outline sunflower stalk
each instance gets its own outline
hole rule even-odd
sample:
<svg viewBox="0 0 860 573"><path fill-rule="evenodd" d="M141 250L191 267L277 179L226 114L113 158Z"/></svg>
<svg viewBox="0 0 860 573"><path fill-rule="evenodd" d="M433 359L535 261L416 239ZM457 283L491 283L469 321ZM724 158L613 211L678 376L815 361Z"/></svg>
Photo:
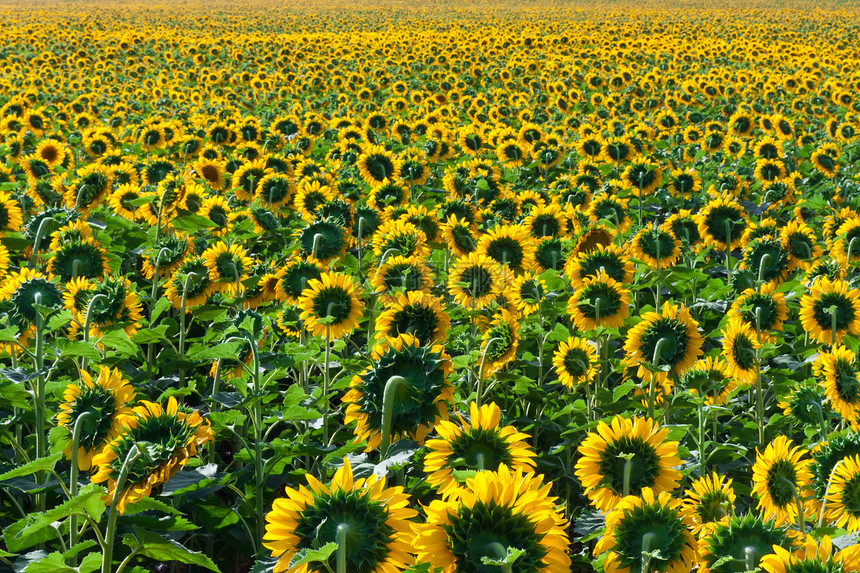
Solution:
<svg viewBox="0 0 860 573"><path fill-rule="evenodd" d="M154 261L152 283L150 296L151 302L150 313L150 317L152 316L157 300L159 281L160 260L163 252L169 252L169 248L163 247L157 253ZM147 373L148 377L152 378L152 367L154 348L154 344L150 343L147 347L146 359L147 367ZM159 237L156 234L156 245Z"/></svg>
<svg viewBox="0 0 860 573"><path fill-rule="evenodd" d="M651 560L654 555L651 550L651 548L657 536L654 532L647 532L642 537L642 552L641 573L650 573L650 564Z"/></svg>
<svg viewBox="0 0 860 573"><path fill-rule="evenodd" d="M35 407L36 458L43 458L46 453L45 417L46 407L46 378L43 373L44 365L44 319L38 310L33 320L36 327L35 350L34 358L36 369L38 373L34 389ZM40 511L46 511L46 495L43 491L36 494L37 505ZM44 483L46 477L44 472L37 472L36 477L38 485ZM41 292L36 292L34 296L34 305L41 305L42 297Z"/></svg>
<svg viewBox="0 0 860 573"><path fill-rule="evenodd" d="M197 273L189 272L183 280L183 289L180 304L180 314L179 318L180 322L178 350L179 359L184 362L185 354L186 321L186 304L189 280L192 278L197 278ZM184 387L185 368L180 368L180 387Z"/></svg>
<svg viewBox="0 0 860 573"><path fill-rule="evenodd" d="M484 368L487 354L492 344L497 341L502 341L501 337L495 337L488 340L482 353L476 384L476 403L479 408L481 404L483 392Z"/></svg>
<svg viewBox="0 0 860 573"><path fill-rule="evenodd" d="M652 368L649 386L649 416L652 420L654 418L654 414L656 399L656 377L655 372L659 366L662 355L662 348L667 344L671 344L671 340L665 337L661 337L656 343L652 359Z"/></svg>
<svg viewBox="0 0 860 573"><path fill-rule="evenodd" d="M756 407L756 418L758 429L759 444L763 446L765 442L764 398L761 376L762 347L760 342L761 338L761 322L762 308L758 306L755 308L756 320L756 340L759 341L759 345L755 352Z"/></svg>
<svg viewBox="0 0 860 573"><path fill-rule="evenodd" d="M380 450L381 458L385 458L390 445L392 428L394 402L400 387L402 386L408 389L409 385L406 379L401 376L396 375L389 378L385 386L383 393L382 418Z"/></svg>
<svg viewBox="0 0 860 573"><path fill-rule="evenodd" d="M726 219L723 222L726 235L726 248L725 252L726 262L727 277L729 285L731 285L732 271L731 248L732 241L731 236L733 222Z"/></svg>
<svg viewBox="0 0 860 573"><path fill-rule="evenodd" d="M107 527L104 537L103 556L101 573L111 573L112 557L118 510L118 505L131 465L140 457L141 453L137 445L133 445L129 451L118 474L111 502Z"/></svg>
<svg viewBox="0 0 860 573"><path fill-rule="evenodd" d="M32 251L31 261L30 262L31 266L35 266L38 253L41 241L44 235L47 223L53 219L46 217L41 220L35 236Z"/></svg>
<svg viewBox="0 0 860 573"><path fill-rule="evenodd" d="M838 311L839 309L835 305L828 308L827 311L831 317L831 350L835 348L836 344L837 321Z"/></svg>
<svg viewBox="0 0 860 573"><path fill-rule="evenodd" d="M842 465L846 458L842 458L836 463L830 473L830 476L827 483L822 501L817 527L820 529L822 528L826 512L827 498L829 494L836 471Z"/></svg>
<svg viewBox="0 0 860 573"><path fill-rule="evenodd" d="M619 454L619 457L625 458L625 462L623 472L622 489L623 497L630 495L630 485L632 465L632 460L636 453L628 453L626 454Z"/></svg>
<svg viewBox="0 0 860 573"><path fill-rule="evenodd" d="M349 526L345 523L341 523L337 525L336 534L336 538L337 548L336 559L337 573L347 573L346 563L347 549L347 535L349 531Z"/></svg>
<svg viewBox="0 0 860 573"><path fill-rule="evenodd" d="M78 477L79 473L78 460L78 453L80 441L80 437L83 425L92 421L96 416L94 412L87 411L82 413L77 419L74 425L72 436L71 461L69 492L70 499L78 496ZM77 515L71 514L69 524L69 545L74 546L78 540Z"/></svg>
<svg viewBox="0 0 860 573"><path fill-rule="evenodd" d="M92 313L95 303L98 301L104 300L108 298L106 294L98 293L89 302L85 316L85 320L83 336L85 342L88 342L90 337L90 330L92 317ZM86 371L87 365L87 359L82 357L81 363L82 361L81 369Z"/></svg>

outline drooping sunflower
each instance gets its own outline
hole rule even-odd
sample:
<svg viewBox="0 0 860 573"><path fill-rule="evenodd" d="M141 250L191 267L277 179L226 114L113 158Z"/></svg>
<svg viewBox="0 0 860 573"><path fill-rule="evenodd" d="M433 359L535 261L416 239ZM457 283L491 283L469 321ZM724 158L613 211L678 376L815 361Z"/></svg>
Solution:
<svg viewBox="0 0 860 573"><path fill-rule="evenodd" d="M774 546L792 548L794 541L790 533L785 527L778 526L771 520L763 520L759 515L747 514L743 516L727 516L701 532L698 545L699 561L701 573L732 573L756 570L764 556L770 554Z"/></svg>
<svg viewBox="0 0 860 573"><path fill-rule="evenodd" d="M391 440L405 435L421 444L439 421L448 418L448 403L453 401L453 389L447 378L453 368L448 356L441 345L422 345L412 334L402 334L394 338L386 339L373 347L371 364L361 373L353 377L350 383L350 389L343 398L346 408L344 423L356 422L356 442L368 441L366 451L371 451L380 446L382 437L383 396L389 383L395 384L391 423Z"/></svg>
<svg viewBox="0 0 860 573"><path fill-rule="evenodd" d="M543 280L532 272L528 272L514 279L510 286L511 299L519 313L524 317L526 317L537 311L548 290L547 286Z"/></svg>
<svg viewBox="0 0 860 573"><path fill-rule="evenodd" d="M471 401L469 421L458 414L460 425L447 420L438 422L436 428L439 438L429 439L425 444L428 451L424 459L424 471L429 474L427 481L444 494L463 483L454 476L453 470L497 471L501 465L527 472L534 468L536 453L526 441L530 436L520 432L513 426L500 427L501 409L493 402L480 406Z"/></svg>
<svg viewBox="0 0 860 573"><path fill-rule="evenodd" d="M305 258L293 257L275 273L277 281L275 294L278 300L292 304L296 303L304 290L308 287L309 280L320 279L325 268L320 262L313 258Z"/></svg>
<svg viewBox="0 0 860 573"><path fill-rule="evenodd" d="M400 177L400 162L394 155L386 150L384 146L374 145L367 145L356 161L356 165L362 178L368 184L372 186L378 185L386 181L397 181Z"/></svg>
<svg viewBox="0 0 860 573"><path fill-rule="evenodd" d="M791 269L790 253L783 248L782 240L776 236L763 236L750 241L743 250L740 268L749 270L754 277L758 278L764 282L778 284L785 280Z"/></svg>
<svg viewBox="0 0 860 573"><path fill-rule="evenodd" d="M390 256L381 264L369 272L371 285L384 303L389 304L395 301L397 292L400 288L404 292L418 292L429 293L433 284L432 273L430 269L420 257Z"/></svg>
<svg viewBox="0 0 860 573"><path fill-rule="evenodd" d="M604 562L604 572L609 573L638 573L642 571L658 571L672 573L684 573L692 570L697 561L697 544L689 530L691 521L680 508L681 501L673 498L668 492L658 492L647 487L641 490L640 496L630 495L619 501L606 517L606 532L594 548L594 556L609 552Z"/></svg>
<svg viewBox="0 0 860 573"><path fill-rule="evenodd" d="M788 318L788 310L785 297L782 293L775 291L776 286L772 283L766 283L757 291L753 289L745 289L731 305L728 314L729 318L739 317L752 328L758 327L761 334L760 342L772 340L775 332L782 330L783 322Z"/></svg>
<svg viewBox="0 0 860 573"><path fill-rule="evenodd" d="M567 310L574 323L580 330L587 331L593 330L599 327L608 328L616 328L622 326L629 314L630 300L630 292L619 283L611 278L602 269L594 276L589 276L582 281L569 300Z"/></svg>
<svg viewBox="0 0 860 573"><path fill-rule="evenodd" d="M144 251L142 269L144 277L151 280L156 276L156 270L159 276L165 276L171 273L192 253L194 246L190 238L178 233L170 237L163 237L150 248Z"/></svg>
<svg viewBox="0 0 860 573"><path fill-rule="evenodd" d="M481 558L503 559L509 546L524 551L516 560L517 570L539 573L566 573L570 568L571 562L568 552L567 520L556 506L556 498L549 497L550 484L543 484L543 476L500 465L497 471L483 471L466 480L465 485L450 489L446 500L433 500L426 509L428 518L424 524L414 526L416 531L415 545L419 560L448 573L460 571L483 571L489 568Z"/></svg>
<svg viewBox="0 0 860 573"><path fill-rule="evenodd" d="M824 535L819 543L809 534L804 540L800 549L793 552L778 546L773 546L773 553L763 556L759 566L767 573L855 573L860 571L860 545L851 545L834 554L832 541L829 536Z"/></svg>
<svg viewBox="0 0 860 573"><path fill-rule="evenodd" d="M809 292L801 297L800 321L805 331L814 339L820 343L829 344L839 344L846 333L856 336L860 333L860 292L856 289L850 288L847 282L840 280L833 280L823 277L814 281L809 287Z"/></svg>
<svg viewBox="0 0 860 573"><path fill-rule="evenodd" d="M630 495L638 495L647 487L656 492L670 492L677 488L682 474L673 468L682 462L678 456L677 442L667 441L668 429L647 418L625 418L617 415L608 423L600 421L596 431L589 433L578 449L582 457L577 463L575 473L592 505L600 511L607 512L616 507L625 494L625 467L629 462L628 482Z"/></svg>
<svg viewBox="0 0 860 573"><path fill-rule="evenodd" d="M63 303L61 292L53 281L53 277L42 273L36 270L24 267L4 278L0 291L0 301L9 301L12 308L11 317L22 329L36 323L39 314L36 308L36 304L50 308L62 307Z"/></svg>
<svg viewBox="0 0 860 573"><path fill-rule="evenodd" d="M409 507L409 495L405 494L402 486L386 487L386 478L373 475L355 480L348 460L344 457L344 465L338 469L328 487L307 473L308 487L286 488L286 496L274 500L272 509L266 516L266 532L262 543L278 560L273 569L274 573L320 573L334 569L336 556L332 555L327 562L312 562L293 567L288 566L298 552L312 549L321 544L336 542L339 527L346 526L345 547L347 570L356 573L395 573L405 569L414 563L412 540L414 535L410 527L417 512Z"/></svg>
<svg viewBox="0 0 860 573"><path fill-rule="evenodd" d="M99 375L94 382L89 372L82 371L80 384L71 383L66 388L57 418L58 425L68 428L72 433L82 414L93 414L81 421L79 446L77 454L78 468L82 471L88 471L92 466L92 459L104 445L118 437L122 429L121 418L132 413L132 409L127 405L135 400L136 394L130 382L124 379L120 371L99 365ZM70 440L64 452L67 459L71 460L72 444Z"/></svg>
<svg viewBox="0 0 860 573"><path fill-rule="evenodd" d="M454 214L449 216L442 228L442 233L444 242L452 251L458 257L463 257L474 251L477 247L477 240L475 237L477 233L477 226L471 222Z"/></svg>
<svg viewBox="0 0 860 573"><path fill-rule="evenodd" d="M376 323L377 338L394 338L401 334L410 334L416 337L420 344L425 345L445 341L450 323L450 319L440 299L433 295L418 291L410 291L403 293L397 293L393 300L377 318Z"/></svg>
<svg viewBox="0 0 860 573"><path fill-rule="evenodd" d="M824 379L822 384L829 402L833 409L846 420L853 423L860 421L860 381L857 374L860 370L855 353L844 346L837 345L828 352L821 352L816 359L815 369Z"/></svg>
<svg viewBox="0 0 860 573"><path fill-rule="evenodd" d="M323 263L328 263L332 260L343 255L349 243L349 236L341 221L334 218L317 219L303 227L297 234L297 241L301 255L307 258L313 258Z"/></svg>
<svg viewBox="0 0 860 573"><path fill-rule="evenodd" d="M553 356L553 365L556 369L561 383L569 389L581 384L588 384L592 382L599 368L599 361L596 349L588 340L570 336L567 341L561 342Z"/></svg>
<svg viewBox="0 0 860 573"><path fill-rule="evenodd" d="M698 536L701 531L718 523L725 517L734 516L734 506L736 498L731 479L713 472L712 474L697 478L691 484L691 489L686 490L684 496L682 504L682 510L690 519L693 524L693 534Z"/></svg>
<svg viewBox="0 0 860 573"><path fill-rule="evenodd" d="M697 361L685 372L681 380L683 386L696 396L703 394L706 405L721 405L726 403L730 394L737 386L737 382L731 373L729 364L722 358L709 357Z"/></svg>
<svg viewBox="0 0 860 573"><path fill-rule="evenodd" d="M307 330L314 336L326 336L332 339L336 339L348 334L357 327L359 318L363 315L364 303L360 297L360 292L349 275L329 271L323 273L320 279L309 279L307 288L301 293L298 304L302 311L300 316Z"/></svg>
<svg viewBox="0 0 860 573"><path fill-rule="evenodd" d="M204 304L208 296L214 292L216 288L209 276L209 271L202 257L198 256L186 260L172 273L168 280L165 295L171 302L174 308L178 309L182 308L184 296L185 313L190 313L192 307Z"/></svg>
<svg viewBox="0 0 860 573"><path fill-rule="evenodd" d="M236 197L242 201L249 201L251 197L255 192L258 184L267 176L275 172L273 169L267 165L265 159L256 159L254 160L249 160L242 164L233 174L230 185Z"/></svg>
<svg viewBox="0 0 860 573"><path fill-rule="evenodd" d="M681 244L671 231L660 228L643 228L631 239L630 252L633 257L645 263L651 268L655 268L659 265L661 269L669 268L675 264L680 256L681 250Z"/></svg>
<svg viewBox="0 0 860 573"><path fill-rule="evenodd" d="M447 287L455 302L467 309L485 309L495 297L504 288L501 267L496 261L480 253L471 253L454 261L449 274Z"/></svg>
<svg viewBox="0 0 860 573"><path fill-rule="evenodd" d="M628 358L640 364L650 364L655 367L668 366L678 377L702 355L701 348L704 340L699 333L698 324L692 317L688 308L682 305L674 305L667 301L663 304L662 313L649 312L642 316L642 320L629 331L624 347ZM665 372L659 372L658 379L665 378ZM645 370L644 365L639 368Z"/></svg>
<svg viewBox="0 0 860 573"><path fill-rule="evenodd" d="M110 441L92 460L92 465L99 468L91 479L93 483L107 482L108 492L104 499L109 505L115 494L117 479L123 466L127 466L128 472L125 487L118 495L117 510L123 514L127 505L149 496L153 488L166 482L197 453L198 447L214 439L214 434L207 420L201 417L198 411L187 412L180 408L174 396L170 396L166 407L143 399L133 410L133 414L120 418L122 429L117 437ZM136 449L140 455L135 458L131 449ZM145 444L146 451L141 451L141 444Z"/></svg>
<svg viewBox="0 0 860 573"><path fill-rule="evenodd" d="M578 255L570 257L566 263L564 269L574 289L582 288L584 280L588 277L593 277L602 271L610 278L623 285L631 284L635 270L633 264L620 248L614 245L597 245L595 248L584 252L580 251Z"/></svg>
<svg viewBox="0 0 860 573"><path fill-rule="evenodd" d="M52 251L47 267L49 273L59 278L63 283L78 277L84 277L90 279L97 279L102 277L109 271L108 262L108 253L92 238L79 241L65 242Z"/></svg>
<svg viewBox="0 0 860 573"><path fill-rule="evenodd" d="M487 379L514 359L519 342L519 326L516 316L505 307L495 313L487 329L482 336L481 354L482 358L478 374Z"/></svg>
<svg viewBox="0 0 860 573"><path fill-rule="evenodd" d="M755 381L756 373L756 351L760 348L761 344L758 340L754 329L740 317L732 317L728 322L723 333L723 343L722 354L729 364L731 372L741 387L745 387Z"/></svg>
<svg viewBox="0 0 860 573"><path fill-rule="evenodd" d="M672 232L681 242L685 246L691 249L694 253L701 249L702 245L702 238L699 232L697 220L690 210L683 209L667 218L662 227Z"/></svg>
<svg viewBox="0 0 860 573"><path fill-rule="evenodd" d="M232 296L238 295L242 282L248 278L250 268L253 263L253 259L247 255L247 251L238 243L230 244L220 241L202 253L205 265L209 270L209 275L217 291Z"/></svg>
<svg viewBox="0 0 860 573"><path fill-rule="evenodd" d="M722 195L712 199L698 214L698 230L705 243L716 248L723 250L729 245L733 249L740 245L743 233L746 227L748 216L746 211L731 195Z"/></svg>
<svg viewBox="0 0 860 573"><path fill-rule="evenodd" d="M812 478L810 467L813 460L804 457L809 452L799 446L794 446L792 441L785 436L779 436L768 445L763 453L757 450L757 458L753 468L753 485L752 492L758 499L758 507L766 518L773 518L778 525L798 521L798 503L803 504L802 500L810 496L809 486ZM805 504L804 515L811 509L811 504Z"/></svg>
<svg viewBox="0 0 860 573"><path fill-rule="evenodd" d="M374 254L381 259L391 256L416 257L424 258L430 255L430 249L426 234L414 224L402 221L390 220L382 224L373 234L372 242Z"/></svg>

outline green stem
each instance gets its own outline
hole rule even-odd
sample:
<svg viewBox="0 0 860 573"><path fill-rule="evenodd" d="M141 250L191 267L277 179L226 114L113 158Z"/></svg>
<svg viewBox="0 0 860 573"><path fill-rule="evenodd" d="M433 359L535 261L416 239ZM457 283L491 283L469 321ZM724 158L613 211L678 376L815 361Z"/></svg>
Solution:
<svg viewBox="0 0 860 573"><path fill-rule="evenodd" d="M658 367L662 355L661 353L663 346L672 342L666 337L664 337L657 341L652 358L652 366L655 371ZM649 392L649 417L653 420L656 400L656 394L655 373L652 369Z"/></svg>
<svg viewBox="0 0 860 573"><path fill-rule="evenodd" d="M398 389L402 386L408 387L408 383L404 377L395 375L389 378L385 386L383 394L382 424L380 449L382 458L385 458L390 444L393 418L393 408Z"/></svg>
<svg viewBox="0 0 860 573"><path fill-rule="evenodd" d="M76 497L78 493L78 477L79 473L78 460L78 452L82 425L97 417L94 412L83 412L77 419L73 428L71 458L71 464L69 490L70 499ZM73 514L70 517L70 532L69 530L70 541L69 545L74 546L78 540L77 515Z"/></svg>
<svg viewBox="0 0 860 573"><path fill-rule="evenodd" d="M347 549L346 545L347 539L347 535L349 531L349 527L346 523L342 523L337 526L336 534L337 552L336 561L337 559L337 573L347 573L346 563Z"/></svg>
<svg viewBox="0 0 860 573"><path fill-rule="evenodd" d="M110 508L106 532L104 536L104 543L101 573L111 573L112 557L118 510L118 502L126 481L129 471L130 466L142 455L135 444L127 454L119 473L115 486Z"/></svg>
<svg viewBox="0 0 860 573"><path fill-rule="evenodd" d="M482 353L477 380L476 397L476 404L479 408L482 402L484 371L487 352L488 352L492 343L496 341L501 341L502 339L498 337L495 337L488 340Z"/></svg>
<svg viewBox="0 0 860 573"><path fill-rule="evenodd" d="M630 496L631 465L632 459L629 457L625 458L625 463L623 473L623 488L622 492L624 497Z"/></svg>
<svg viewBox="0 0 860 573"><path fill-rule="evenodd" d="M330 324L326 324L326 337L324 355L324 376L322 393L323 409L322 413L323 433L323 443L327 446L329 438L328 420L329 412L329 403L328 396L330 377L330 371L329 367L331 352ZM330 310L333 303L329 305L329 310L327 316L331 316Z"/></svg>
<svg viewBox="0 0 860 573"><path fill-rule="evenodd" d="M762 352L760 340L761 338L761 319L762 307L756 307L756 338L759 342L759 346L755 352L755 369L756 391L756 413L759 441L759 446L764 446L765 440L764 400L763 393L763 388L761 378L761 368Z"/></svg>
<svg viewBox="0 0 860 573"><path fill-rule="evenodd" d="M43 373L44 365L44 327L42 315L37 310L35 318L36 333L35 348L35 363L38 374L35 386L35 404L36 408L34 413L36 428L36 458L43 458L46 453L45 417L46 409L46 379ZM46 511L46 495L43 491L36 495L39 511ZM44 472L37 472L37 484L43 484L46 476ZM34 304L41 305L41 293L37 292L34 297Z"/></svg>

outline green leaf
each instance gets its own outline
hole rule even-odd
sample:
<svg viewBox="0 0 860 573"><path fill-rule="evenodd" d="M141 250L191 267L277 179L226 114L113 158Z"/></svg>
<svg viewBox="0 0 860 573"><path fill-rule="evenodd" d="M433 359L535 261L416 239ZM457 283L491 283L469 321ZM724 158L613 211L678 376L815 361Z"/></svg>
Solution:
<svg viewBox="0 0 860 573"><path fill-rule="evenodd" d="M168 325L163 324L156 327L143 329L139 330L134 336L133 341L138 344L143 344L159 342L166 339L166 333L169 327Z"/></svg>
<svg viewBox="0 0 860 573"><path fill-rule="evenodd" d="M179 510L161 501L148 497L144 497L134 503L127 505L124 514L127 515L131 515L146 511L160 511L168 514L179 515L184 515Z"/></svg>
<svg viewBox="0 0 860 573"><path fill-rule="evenodd" d="M633 381L627 381L618 386L613 392L613 402L617 402L621 398L625 396L638 386Z"/></svg>
<svg viewBox="0 0 860 573"><path fill-rule="evenodd" d="M138 347L123 330L114 330L107 332L101 337L100 342L108 348L115 350L121 354L130 357L136 355L138 351Z"/></svg>
<svg viewBox="0 0 860 573"><path fill-rule="evenodd" d="M76 544L63 552L63 558L67 560L75 558L83 551L97 545L97 542L94 540L87 540Z"/></svg>
<svg viewBox="0 0 860 573"><path fill-rule="evenodd" d="M19 331L17 328L11 327L9 328L0 329L0 342L15 342L17 336Z"/></svg>
<svg viewBox="0 0 860 573"><path fill-rule="evenodd" d="M483 564L487 565L504 567L512 565L517 559L525 553L525 551L514 547L507 547L505 554L502 558L493 559L487 556L482 556L481 560Z"/></svg>
<svg viewBox="0 0 860 573"><path fill-rule="evenodd" d="M289 563L287 568L291 569L310 562L327 562L329 558L337 549L337 543L330 542L317 549L306 548L296 553Z"/></svg>
<svg viewBox="0 0 860 573"><path fill-rule="evenodd" d="M570 333L567 328L560 323L556 323L551 333L548 335L547 340L553 342L557 342L566 341L570 337Z"/></svg>
<svg viewBox="0 0 860 573"><path fill-rule="evenodd" d="M242 344L240 341L230 341L232 342L221 343L214 346L208 346L201 344L194 344L189 350L187 354L187 358L193 360L209 361L213 360L222 359L236 358L238 351Z"/></svg>
<svg viewBox="0 0 860 573"><path fill-rule="evenodd" d="M92 573L101 569L103 556L100 552L98 553L90 553L84 557L79 568L79 573Z"/></svg>
<svg viewBox="0 0 860 573"><path fill-rule="evenodd" d="M97 361L101 359L101 355L95 345L89 342L83 341L73 341L59 345L61 350L61 355L64 357L82 357L93 361Z"/></svg>
<svg viewBox="0 0 860 573"><path fill-rule="evenodd" d="M218 572L219 570L213 561L207 556L202 553L192 551L176 541L166 538L156 533L147 531L139 528L134 528L134 536L129 535L123 536L123 543L133 548L130 538L136 537L139 543L138 552L142 555L158 561L175 561L190 565L194 565Z"/></svg>
<svg viewBox="0 0 860 573"><path fill-rule="evenodd" d="M5 530L3 536L8 549L15 551L31 546L42 541L37 534L54 523L72 515L84 516L86 514L90 516L97 522L106 508L102 498L105 492L101 486L94 484L90 484L81 489L79 495L47 511L28 515Z"/></svg>
<svg viewBox="0 0 860 573"><path fill-rule="evenodd" d="M4 481L10 479L30 475L36 473L53 469L62 456L62 453L56 453L49 456L38 458L0 475L0 481Z"/></svg>
<svg viewBox="0 0 860 573"><path fill-rule="evenodd" d="M78 573L76 569L65 564L63 554L59 552L55 552L45 555L36 556L34 551L34 556L39 558L34 560L25 567L22 571L25 573Z"/></svg>
<svg viewBox="0 0 860 573"><path fill-rule="evenodd" d="M216 224L209 219L199 215L190 214L174 218L171 223L174 229L188 233L193 233L198 231L216 227Z"/></svg>
<svg viewBox="0 0 860 573"><path fill-rule="evenodd" d="M171 307L171 302L167 297L163 297L158 299L152 312L152 315L150 319L150 324L155 324L158 319L162 313L166 310Z"/></svg>

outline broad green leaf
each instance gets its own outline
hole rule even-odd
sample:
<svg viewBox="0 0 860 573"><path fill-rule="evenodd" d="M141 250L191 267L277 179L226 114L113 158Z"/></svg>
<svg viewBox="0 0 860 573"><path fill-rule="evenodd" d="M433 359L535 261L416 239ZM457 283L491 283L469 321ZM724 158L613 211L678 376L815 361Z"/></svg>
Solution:
<svg viewBox="0 0 860 573"><path fill-rule="evenodd" d="M62 453L56 453L49 456L38 458L0 475L0 481L4 481L10 479L30 475L39 472L53 469L62 456Z"/></svg>
<svg viewBox="0 0 860 573"><path fill-rule="evenodd" d="M194 344L189 350L187 354L187 358L195 360L207 361L211 360L236 358L239 349L242 345L241 341L233 341L222 343L215 346L207 346L200 344Z"/></svg>
<svg viewBox="0 0 860 573"><path fill-rule="evenodd" d="M171 506L159 500L149 497L144 497L134 503L126 505L125 515L133 515L145 511L160 511L169 514L178 515L182 515L182 512Z"/></svg>
<svg viewBox="0 0 860 573"><path fill-rule="evenodd" d="M94 344L84 341L74 341L64 344L60 347L62 356L67 357L82 357L94 361L100 360L101 356Z"/></svg>
<svg viewBox="0 0 860 573"><path fill-rule="evenodd" d="M329 558L337 549L337 543L330 542L317 549L304 549L297 552L288 564L288 570L307 563L316 562L326 562Z"/></svg>
<svg viewBox="0 0 860 573"><path fill-rule="evenodd" d="M150 320L150 324L155 324L161 314L171 306L170 300L166 297L162 297L157 301L153 310L152 315Z"/></svg>
<svg viewBox="0 0 860 573"><path fill-rule="evenodd" d="M218 572L218 568L210 558L202 553L191 551L180 543L164 537L159 534L141 529L135 528L135 535L139 544L139 554L160 561L175 561L190 565L194 565ZM124 536L123 543L129 545L129 536Z"/></svg>
<svg viewBox="0 0 860 573"><path fill-rule="evenodd" d="M628 381L623 383L613 390L613 402L617 402L621 398L628 394L638 386L632 381Z"/></svg>
<svg viewBox="0 0 860 573"><path fill-rule="evenodd" d="M110 348L126 356L130 357L136 355L138 351L138 347L123 330L113 330L104 334L99 341L108 348Z"/></svg>

